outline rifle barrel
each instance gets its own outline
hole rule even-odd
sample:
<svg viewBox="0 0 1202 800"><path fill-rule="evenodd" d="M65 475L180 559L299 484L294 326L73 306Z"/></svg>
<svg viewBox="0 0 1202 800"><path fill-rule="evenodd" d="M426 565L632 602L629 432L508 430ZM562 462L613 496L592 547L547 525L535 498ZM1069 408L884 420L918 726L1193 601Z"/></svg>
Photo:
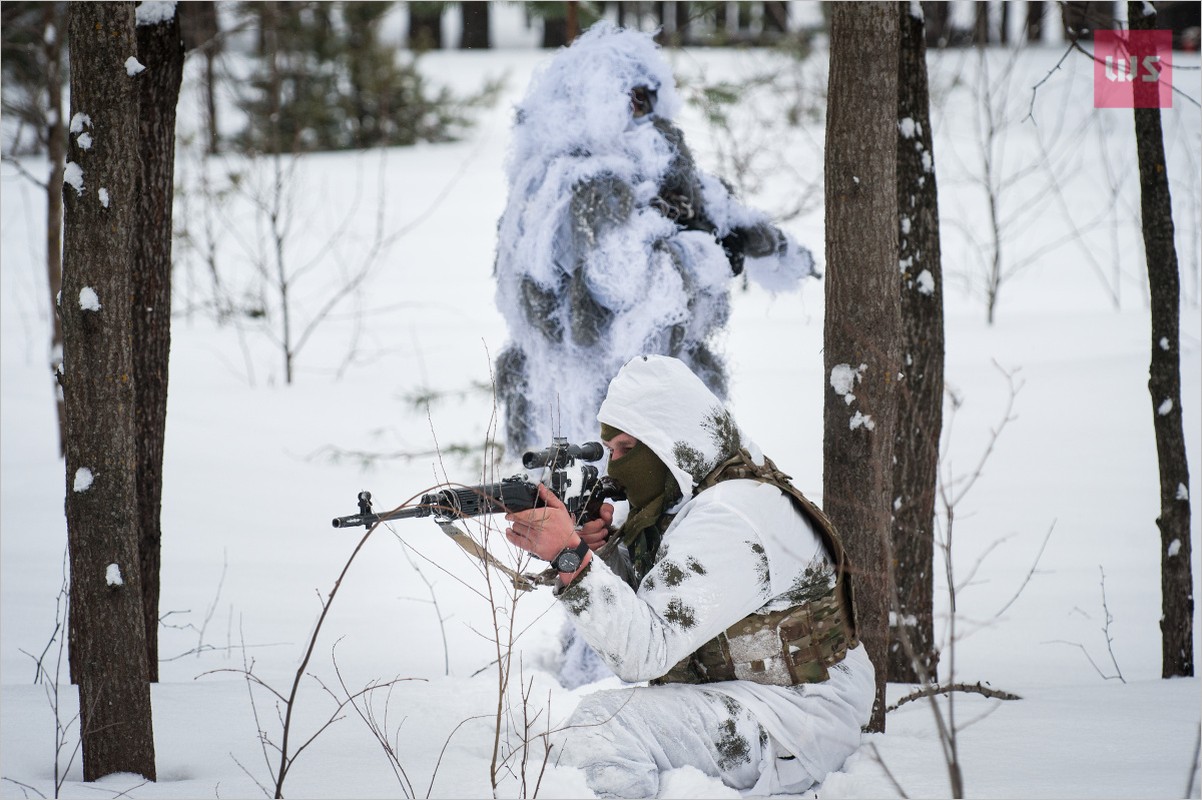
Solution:
<svg viewBox="0 0 1202 800"><path fill-rule="evenodd" d="M403 519L429 516L432 512L429 506L420 505L379 513L356 514L332 519L332 526L336 528L362 527L370 527L380 522L396 519Z"/></svg>

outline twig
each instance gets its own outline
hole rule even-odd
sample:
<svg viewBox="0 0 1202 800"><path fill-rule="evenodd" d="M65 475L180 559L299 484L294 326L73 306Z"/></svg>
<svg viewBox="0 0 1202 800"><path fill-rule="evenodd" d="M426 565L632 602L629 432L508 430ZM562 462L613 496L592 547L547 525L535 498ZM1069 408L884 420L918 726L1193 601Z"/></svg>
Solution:
<svg viewBox="0 0 1202 800"><path fill-rule="evenodd" d="M441 763L447 748L452 738L464 724L476 720L487 719L492 715L488 714L482 714L469 717L462 720L455 726L447 737L440 752L434 768L426 794L426 798L430 797L432 792L433 786L440 768Z"/></svg>
<svg viewBox="0 0 1202 800"><path fill-rule="evenodd" d="M1020 369L1006 370L994 359L993 365L1003 374L1008 384L1009 390L1006 408L1001 421L997 426L991 429L991 435L985 449L982 453L974 470L966 476L949 481L945 481L940 491L946 506L953 507L963 499L983 473L985 465L992 453L1002 432L1009 423L1017 419L1013 413L1016 397L1025 384L1021 381L1016 384L1015 376ZM954 493L948 488L948 484L961 484L958 492Z"/></svg>
<svg viewBox="0 0 1202 800"><path fill-rule="evenodd" d="M32 786L8 777L0 777L0 780L11 782L21 788L26 798L30 795L27 793L31 791L41 798L47 797L38 789Z"/></svg>
<svg viewBox="0 0 1202 800"><path fill-rule="evenodd" d="M1113 618L1109 611L1105 595L1105 572L1099 564L1099 570L1101 574L1101 582L1102 602L1104 614L1104 623L1102 628L1107 644L1107 648L1116 671L1116 675L1106 675L1092 658L1086 648L1081 643L1064 640L1051 640L1045 643L1059 643L1077 647L1082 650L1089 662L1104 680L1118 679L1123 683L1127 683L1123 677L1112 647L1113 640L1109 630Z"/></svg>
<svg viewBox="0 0 1202 800"><path fill-rule="evenodd" d="M1200 727L1195 742L1193 749L1192 759L1187 782L1187 788L1185 792L1182 796L1187 798L1192 797L1195 785L1195 777L1199 771L1199 766L1200 752L1202 752L1202 727Z"/></svg>
<svg viewBox="0 0 1202 800"><path fill-rule="evenodd" d="M255 784L263 793L265 797L270 798L271 794L267 787L262 784L231 752L229 755L234 762Z"/></svg>
<svg viewBox="0 0 1202 800"><path fill-rule="evenodd" d="M1040 87L1050 79L1055 72L1059 70L1069 54L1075 50L1083 54L1096 63L1105 63L1087 50L1079 42L1079 36L1075 34L1068 44L1065 51L1057 62L1042 79L1033 86L1028 114L1022 121L1029 119L1036 125L1033 115L1036 95ZM1202 107L1198 100L1185 93L1175 85L1171 85L1170 88L1196 106ZM1173 66L1173 69L1196 69L1192 67L1184 67Z"/></svg>
<svg viewBox="0 0 1202 800"><path fill-rule="evenodd" d="M1105 574L1100 564L1099 569L1101 577L1101 585L1102 603L1104 614L1104 622L1103 631L1107 643L1107 647L1112 663L1115 668L1117 676L1122 683L1127 683L1123 677L1112 647L1113 639L1110 633L1110 625L1113 620L1113 618L1109 611L1106 599L1105 586Z"/></svg>
<svg viewBox="0 0 1202 800"><path fill-rule="evenodd" d="M1075 39L1070 44L1070 49L1074 49L1085 55L1096 63L1104 64L1104 61L1088 51ZM1196 99L1179 89L1176 85L1170 84L1169 88L1187 100L1195 106L1202 108L1202 104ZM1180 67L1174 66L1173 69L1187 69L1190 67ZM1157 79L1158 84L1164 80L1163 76Z"/></svg>
<svg viewBox="0 0 1202 800"><path fill-rule="evenodd" d="M1113 679L1118 676L1107 675L1100 669L1087 650L1082 643L1056 639L1058 640L1050 640L1044 643L1058 643L1076 647L1082 650L1089 662L1103 679L1108 680Z"/></svg>
<svg viewBox="0 0 1202 800"><path fill-rule="evenodd" d="M408 547L402 547L402 552L410 565L417 574L419 578L425 585L430 595L430 601L434 607L436 617L439 623L444 655L444 675L449 676L449 648L445 623L447 619L442 616L437 596L434 590L434 586L410 555Z"/></svg>
<svg viewBox="0 0 1202 800"><path fill-rule="evenodd" d="M6 154L0 154L0 160L4 163L9 164L15 168L21 176L29 180L45 191L48 187L46 182L40 180L26 169L20 160Z"/></svg>
<svg viewBox="0 0 1202 800"><path fill-rule="evenodd" d="M880 754L875 742L870 742L869 746L872 751L873 756L903 800L907 800L908 796L897 779L889 769L883 758Z"/></svg>
<svg viewBox="0 0 1202 800"><path fill-rule="evenodd" d="M1029 109L1027 116L1021 121L1024 122L1028 119L1032 120L1033 124L1036 124L1033 115L1036 95L1040 87L1049 80L1056 71L1058 71L1073 49L1073 46L1076 42L1076 36L1075 36L1058 61L1040 81L1032 87L1032 91Z"/></svg>
<svg viewBox="0 0 1202 800"><path fill-rule="evenodd" d="M347 686L332 649L331 658L337 678L347 700L366 725L383 749L400 787L406 798L416 797L412 784L400 760L398 748L394 747L387 737L387 713L392 691L396 684L405 680L417 680L410 678L396 678L385 683L373 683L360 692L352 694ZM354 701L359 697L382 688L388 688L388 693L385 703L385 716L382 724L376 717L370 702L365 700L363 709Z"/></svg>
<svg viewBox="0 0 1202 800"><path fill-rule="evenodd" d="M950 694L954 692L974 693L1001 700L1018 700L1022 697L1012 693L986 686L979 682L973 683L957 683L941 686L924 686L901 698L893 705L887 708L886 712L895 710L905 703L923 698Z"/></svg>
<svg viewBox="0 0 1202 800"><path fill-rule="evenodd" d="M1037 567L1056 524L1054 519L1031 566L1031 567L1019 588L1011 598L995 615L999 617L1016 601L1028 584L1035 573Z"/></svg>
<svg viewBox="0 0 1202 800"><path fill-rule="evenodd" d="M223 652L228 653L238 650L259 648L287 646L294 643L288 642L279 642L254 645L236 645L228 644L224 646L210 645L202 645L172 656L158 659L161 663L175 661L191 655L198 655L205 652ZM239 671L237 670L214 670L218 671Z"/></svg>

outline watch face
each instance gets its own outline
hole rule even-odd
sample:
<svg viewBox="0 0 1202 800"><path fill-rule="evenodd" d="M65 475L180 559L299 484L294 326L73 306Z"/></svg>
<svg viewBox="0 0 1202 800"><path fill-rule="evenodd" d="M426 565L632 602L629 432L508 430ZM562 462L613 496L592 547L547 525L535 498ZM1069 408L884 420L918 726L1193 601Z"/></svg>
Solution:
<svg viewBox="0 0 1202 800"><path fill-rule="evenodd" d="M561 553L555 560L555 567L559 572L566 573L574 573L579 567L581 562L581 558L575 551L569 550Z"/></svg>

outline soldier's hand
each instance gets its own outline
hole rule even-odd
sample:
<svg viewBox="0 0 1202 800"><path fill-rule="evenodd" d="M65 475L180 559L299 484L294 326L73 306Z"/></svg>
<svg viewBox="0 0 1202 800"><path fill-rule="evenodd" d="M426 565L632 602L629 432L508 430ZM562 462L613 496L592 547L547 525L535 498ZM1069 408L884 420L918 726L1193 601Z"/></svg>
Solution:
<svg viewBox="0 0 1202 800"><path fill-rule="evenodd" d="M539 499L543 505L523 511L507 513L505 519L513 525L505 531L507 539L515 545L546 561L555 558L564 548L579 544L572 519L565 506L553 492L543 484L538 484Z"/></svg>
<svg viewBox="0 0 1202 800"><path fill-rule="evenodd" d="M599 549L605 544L612 532L611 527L614 514L614 508L612 504L602 503L598 511L598 517L585 523L577 531L581 539L587 543L591 550L595 551Z"/></svg>

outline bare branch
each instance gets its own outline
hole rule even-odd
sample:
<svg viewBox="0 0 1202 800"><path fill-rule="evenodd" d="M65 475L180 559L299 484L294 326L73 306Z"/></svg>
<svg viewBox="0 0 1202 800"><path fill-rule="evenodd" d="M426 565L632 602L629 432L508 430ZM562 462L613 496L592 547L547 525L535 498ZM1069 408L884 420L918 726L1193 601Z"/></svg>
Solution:
<svg viewBox="0 0 1202 800"><path fill-rule="evenodd" d="M1001 700L1018 700L1022 698L1018 695L984 685L979 681L975 683L957 683L940 686L924 686L901 698L894 704L886 709L891 712L905 703L924 698L950 694L954 692L974 693Z"/></svg>
<svg viewBox="0 0 1202 800"><path fill-rule="evenodd" d="M1045 536L1038 553L1021 585L1011 598L995 615L999 617L1017 600L1035 573L1036 569L1054 529L1056 522L1054 519Z"/></svg>

